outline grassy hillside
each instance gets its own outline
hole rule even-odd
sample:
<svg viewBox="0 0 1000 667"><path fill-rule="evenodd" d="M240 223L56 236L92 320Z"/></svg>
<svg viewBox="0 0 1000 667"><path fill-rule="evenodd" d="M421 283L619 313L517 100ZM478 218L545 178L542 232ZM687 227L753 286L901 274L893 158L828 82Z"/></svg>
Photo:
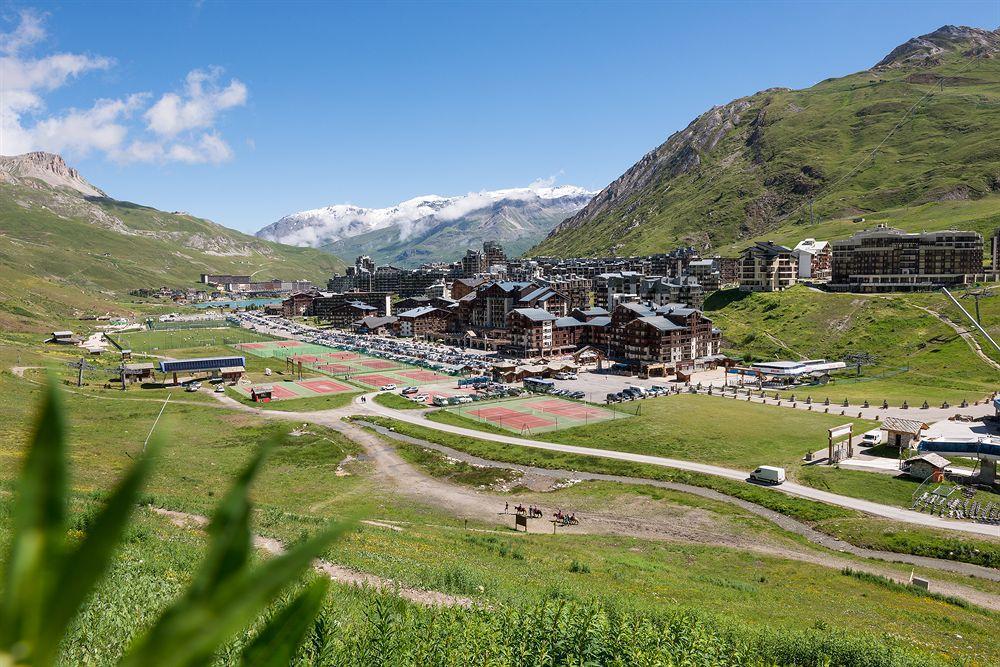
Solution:
<svg viewBox="0 0 1000 667"><path fill-rule="evenodd" d="M168 213L126 202L107 199L87 199L51 189L0 183L0 326L13 329L45 329L47 319L83 312L120 310L129 290L142 287L195 286L200 272L254 274L261 278L309 279L322 283L333 272L344 268L339 258L317 250L286 246L261 240L186 214Z"/></svg>
<svg viewBox="0 0 1000 667"><path fill-rule="evenodd" d="M410 586L467 596L482 604L478 610L426 610L339 586L331 591L322 621L310 632L308 664L388 664L428 664L465 664L490 655L490 664L535 664L566 653L561 665L589 658L603 664L627 654L644 665L684 659L685 664L821 664L918 665L945 664L950 657L981 665L994 663L998 652L988 639L997 614L916 593L877 579L848 576L808 561L784 558L770 551L618 536L515 533L499 521L461 520L450 514L451 508L426 505L381 482L368 462L354 459L360 448L337 433L310 423L274 451L253 487L255 532L291 543L319 530L325 522L360 508L378 524L363 524L323 555L328 560ZM141 508L109 575L90 601L62 650L63 662L107 664L117 659L134 635L185 588L204 549L204 532L180 528ZM157 426L170 435L142 502L177 510L207 513L258 445L281 428L279 424L209 405L190 405L183 396L168 405ZM87 389L66 394L73 468L73 536L92 529L96 500L134 459L164 404L137 391L112 396ZM735 507L679 493L640 495L626 487L581 487L546 492L546 504L576 506L583 494L595 493L605 511L640 510L644 516L697 517L703 529L732 531L768 548L806 549L799 541ZM0 388L19 399L1 425L0 478L0 548L9 537L12 478L17 470L38 385L2 372ZM565 618L532 612L547 600L572 616ZM624 623L606 631L596 605L609 610ZM240 633L219 659L229 665L245 635ZM0 345L0 365L7 368L19 354ZM24 350L24 363L46 363L47 357ZM907 569L886 563L889 572L906 575Z"/></svg>
<svg viewBox="0 0 1000 667"><path fill-rule="evenodd" d="M929 402L976 400L1000 387L1000 374L972 352L969 346L951 327L917 306L933 306L958 320L958 311L939 294L894 295L890 297L824 293L799 286L781 293L743 293L733 289L715 293L704 304L708 315L724 333L724 352L749 360L815 358L842 359L844 355L864 352L873 355L875 364L862 368L862 377L852 380L841 379L818 391L813 397L850 400ZM1000 324L997 308L987 298L982 306L989 311L989 325Z"/></svg>
<svg viewBox="0 0 1000 667"><path fill-rule="evenodd" d="M936 201L976 200L1000 189L1000 60L993 58L971 59L959 49L942 54L932 66L899 66L829 79L803 90L770 89L710 111L648 155L536 248L530 254L581 255L605 253L640 254L667 250L683 243L711 249L798 224L798 236L826 237L826 229L810 230L808 201L814 198L816 219L838 218Z"/></svg>

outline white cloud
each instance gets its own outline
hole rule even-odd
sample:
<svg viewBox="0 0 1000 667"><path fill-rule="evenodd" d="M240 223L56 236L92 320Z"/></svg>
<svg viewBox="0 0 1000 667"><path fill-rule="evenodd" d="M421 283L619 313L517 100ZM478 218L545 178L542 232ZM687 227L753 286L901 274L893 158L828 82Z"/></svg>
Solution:
<svg viewBox="0 0 1000 667"><path fill-rule="evenodd" d="M232 79L226 87L218 87L218 80L222 71L216 67L209 70L194 70L187 75L184 96L176 93L168 93L162 96L145 114L149 129L156 134L167 137L173 137L187 130L207 128L212 125L220 112L246 103L247 87L237 79Z"/></svg>
<svg viewBox="0 0 1000 667"><path fill-rule="evenodd" d="M47 37L43 14L26 9L17 15L17 24L8 32L0 32L0 155L11 155L37 150L66 153L71 156L84 156L97 151L118 162L145 162L220 163L233 158L233 150L213 127L222 112L245 104L248 92L244 83L232 78L225 87L218 84L223 71L218 68L198 69L187 74L182 93L165 93L149 108L150 93L132 93L117 99L97 99L89 108L49 111L44 97L86 74L111 68L115 62L111 58L86 54L60 53L33 55L32 50L40 47Z"/></svg>

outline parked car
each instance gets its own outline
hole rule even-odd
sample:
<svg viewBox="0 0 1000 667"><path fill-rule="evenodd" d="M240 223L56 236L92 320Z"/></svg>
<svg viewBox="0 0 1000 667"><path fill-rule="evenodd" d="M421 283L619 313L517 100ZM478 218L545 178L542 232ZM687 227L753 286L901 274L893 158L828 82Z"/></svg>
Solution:
<svg viewBox="0 0 1000 667"><path fill-rule="evenodd" d="M200 382L191 382L185 386L185 392L197 392L201 386Z"/></svg>
<svg viewBox="0 0 1000 667"><path fill-rule="evenodd" d="M421 403L426 403L429 396L426 394L418 394L411 397L411 400Z"/></svg>
<svg viewBox="0 0 1000 667"><path fill-rule="evenodd" d="M415 394L419 392L418 388L413 386L409 386L403 388L400 393L403 395Z"/></svg>
<svg viewBox="0 0 1000 667"><path fill-rule="evenodd" d="M225 385L223 384L217 384L214 391L217 393L225 393Z"/></svg>
<svg viewBox="0 0 1000 667"><path fill-rule="evenodd" d="M584 399L586 396L585 392L577 390L570 393L569 397L576 399Z"/></svg>
<svg viewBox="0 0 1000 667"><path fill-rule="evenodd" d="M609 403L613 402L617 402L620 400L617 393L608 393L606 396L606 402Z"/></svg>
<svg viewBox="0 0 1000 667"><path fill-rule="evenodd" d="M447 397L439 396L435 396L432 401L432 404L439 407L444 406L448 406L449 402Z"/></svg>
<svg viewBox="0 0 1000 667"><path fill-rule="evenodd" d="M394 391L397 387L394 383L390 383L390 384L383 385L380 387L380 391Z"/></svg>
<svg viewBox="0 0 1000 667"><path fill-rule="evenodd" d="M784 482L786 477L784 468L771 466L760 466L750 473L750 479L753 481L774 485L780 484Z"/></svg>

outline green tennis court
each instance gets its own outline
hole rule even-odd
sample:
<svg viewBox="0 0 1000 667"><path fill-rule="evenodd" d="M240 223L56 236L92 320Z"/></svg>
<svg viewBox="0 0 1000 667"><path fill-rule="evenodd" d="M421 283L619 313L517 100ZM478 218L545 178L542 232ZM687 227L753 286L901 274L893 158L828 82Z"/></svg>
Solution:
<svg viewBox="0 0 1000 667"><path fill-rule="evenodd" d="M447 409L471 420L488 423L516 433L537 433L565 429L615 419L629 418L627 414L620 413L591 404L544 396L492 402L465 404Z"/></svg>

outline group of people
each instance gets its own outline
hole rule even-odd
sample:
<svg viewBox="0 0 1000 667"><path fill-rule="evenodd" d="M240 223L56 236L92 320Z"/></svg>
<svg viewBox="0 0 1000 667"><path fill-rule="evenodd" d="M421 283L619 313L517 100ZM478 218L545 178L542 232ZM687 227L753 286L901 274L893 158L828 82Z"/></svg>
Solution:
<svg viewBox="0 0 1000 667"><path fill-rule="evenodd" d="M542 509L533 505L525 506L519 504L514 507L515 514L524 515L530 518L541 518L545 515ZM557 509L553 514L553 520L564 525L579 523L574 513L563 513L561 509ZM510 508L509 503L505 503L504 514L510 514Z"/></svg>

